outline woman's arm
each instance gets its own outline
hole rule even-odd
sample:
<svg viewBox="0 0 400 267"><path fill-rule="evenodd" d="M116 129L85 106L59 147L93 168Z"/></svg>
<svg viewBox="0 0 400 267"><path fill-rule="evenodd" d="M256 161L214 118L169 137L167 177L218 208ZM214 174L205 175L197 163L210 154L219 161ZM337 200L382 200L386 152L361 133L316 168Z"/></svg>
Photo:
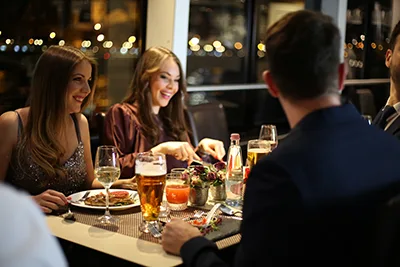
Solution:
<svg viewBox="0 0 400 267"><path fill-rule="evenodd" d="M17 142L18 130L18 120L16 112L5 112L0 117L0 160L1 158L0 165L0 181L6 180L5 179L10 162L12 154L13 149Z"/></svg>

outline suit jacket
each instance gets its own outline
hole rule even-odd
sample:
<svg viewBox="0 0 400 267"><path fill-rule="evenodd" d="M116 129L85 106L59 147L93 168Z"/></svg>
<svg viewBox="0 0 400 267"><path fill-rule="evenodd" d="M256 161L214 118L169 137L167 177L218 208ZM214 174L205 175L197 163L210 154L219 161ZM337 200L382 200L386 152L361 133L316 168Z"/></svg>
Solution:
<svg viewBox="0 0 400 267"><path fill-rule="evenodd" d="M398 116L395 120L389 127L386 131L388 133L400 139L400 116ZM381 109L376 116L373 121L373 124L377 126L378 123L381 117L382 117L383 109ZM383 129L384 131L384 128Z"/></svg>
<svg viewBox="0 0 400 267"><path fill-rule="evenodd" d="M396 139L380 130L367 124L352 105L344 105L315 111L303 118L277 148L253 167L248 181L244 199L242 230L242 239L236 255L235 266L293 266L305 264L309 266L377 266L375 236L377 213L383 204L400 190L400 143ZM215 255L215 246L203 238L195 238L185 243L181 250L182 257L188 266L224 266L223 262Z"/></svg>

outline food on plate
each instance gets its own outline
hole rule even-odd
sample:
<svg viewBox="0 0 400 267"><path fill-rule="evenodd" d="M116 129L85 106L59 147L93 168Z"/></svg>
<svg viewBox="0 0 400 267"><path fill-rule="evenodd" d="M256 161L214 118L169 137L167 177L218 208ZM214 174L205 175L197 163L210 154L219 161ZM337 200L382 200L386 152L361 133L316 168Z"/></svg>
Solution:
<svg viewBox="0 0 400 267"><path fill-rule="evenodd" d="M200 232L204 235L210 232L218 230L218 224L219 226L222 222L222 218L219 216L215 216L217 217L213 217L211 221L209 226L205 228L203 226L206 222L206 218L204 217L202 217L198 219L192 221L191 224L196 227L199 228Z"/></svg>
<svg viewBox="0 0 400 267"><path fill-rule="evenodd" d="M129 194L129 192L125 191L114 191L109 193L109 206L121 206L133 204L135 203L135 201ZM105 206L106 204L106 196L103 192L99 192L101 193L94 195L87 198L84 202L86 205L95 206Z"/></svg>

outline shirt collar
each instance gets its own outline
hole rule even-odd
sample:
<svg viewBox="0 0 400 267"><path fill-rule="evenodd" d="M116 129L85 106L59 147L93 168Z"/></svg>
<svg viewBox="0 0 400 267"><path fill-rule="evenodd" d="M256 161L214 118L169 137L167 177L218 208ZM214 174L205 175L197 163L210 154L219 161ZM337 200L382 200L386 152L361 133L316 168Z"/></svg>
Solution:
<svg viewBox="0 0 400 267"><path fill-rule="evenodd" d="M397 102L397 103L393 105L393 108L396 110L397 114L400 114L400 102ZM389 98L386 103L386 105L390 105L388 104L389 102Z"/></svg>

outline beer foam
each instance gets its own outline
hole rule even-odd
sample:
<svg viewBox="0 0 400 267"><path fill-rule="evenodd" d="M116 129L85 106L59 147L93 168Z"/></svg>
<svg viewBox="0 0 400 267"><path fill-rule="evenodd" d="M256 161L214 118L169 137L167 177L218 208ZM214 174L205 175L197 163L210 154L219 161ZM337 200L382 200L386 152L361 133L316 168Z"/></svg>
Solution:
<svg viewBox="0 0 400 267"><path fill-rule="evenodd" d="M157 164L153 164L153 162L149 162L145 163L140 163L138 166L137 164L135 170L136 174L140 174L144 176L157 176L164 175L167 173L166 166L165 164L161 165Z"/></svg>
<svg viewBox="0 0 400 267"><path fill-rule="evenodd" d="M269 153L269 149L265 148L252 148L247 150L249 151L247 152L260 153Z"/></svg>

